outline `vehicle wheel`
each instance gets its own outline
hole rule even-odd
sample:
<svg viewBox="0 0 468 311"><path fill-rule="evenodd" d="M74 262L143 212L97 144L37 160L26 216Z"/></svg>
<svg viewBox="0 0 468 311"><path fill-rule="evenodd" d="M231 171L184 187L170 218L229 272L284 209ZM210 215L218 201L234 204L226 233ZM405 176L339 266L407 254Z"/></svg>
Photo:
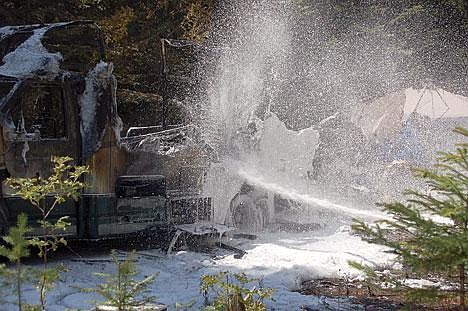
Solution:
<svg viewBox="0 0 468 311"><path fill-rule="evenodd" d="M253 232L259 232L264 230L268 225L268 210L264 204L256 204L260 202L254 202L248 198L243 199L240 195L235 202L234 200L231 206L231 217L233 225L238 229Z"/></svg>

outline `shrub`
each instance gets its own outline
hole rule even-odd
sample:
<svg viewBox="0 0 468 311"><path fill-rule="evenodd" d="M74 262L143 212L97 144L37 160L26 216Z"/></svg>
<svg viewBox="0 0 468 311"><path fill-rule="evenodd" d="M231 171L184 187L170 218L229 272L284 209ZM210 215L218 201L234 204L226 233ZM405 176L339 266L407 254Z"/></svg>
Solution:
<svg viewBox="0 0 468 311"><path fill-rule="evenodd" d="M41 311L46 309L46 292L55 286L54 285L64 267L58 266L51 268L48 267L48 256L49 252L54 251L61 245L66 245L66 240L58 234L64 232L69 225L68 221L68 217L62 217L53 223L48 220L50 215L59 205L63 203L69 198L79 200L80 192L86 185L80 180L81 176L87 172L88 168L84 166L77 166L71 165L72 158L68 157L53 157L51 161L53 162L54 166L51 176L45 179L40 177L28 178L10 178L6 180L7 185L15 191L15 194L30 202L34 208L40 211L41 218L38 222L42 230L42 236L33 238L29 243L39 249L39 255L42 259L43 263L42 269L36 271L35 275L37 279L37 287L39 292L40 306ZM52 195L54 199L51 205L47 204L46 197Z"/></svg>
<svg viewBox="0 0 468 311"><path fill-rule="evenodd" d="M201 289L207 299L210 293L214 294L214 299L205 309L205 311L227 311L225 310L239 311L243 310L250 311L266 311L265 300L272 299L275 290L271 288L263 288L260 284L260 279L249 279L244 273L230 274L227 272L219 272L218 274L212 275L206 275L202 276L202 282ZM259 286L248 287L248 285L256 282Z"/></svg>
<svg viewBox="0 0 468 311"><path fill-rule="evenodd" d="M88 293L95 293L104 298L103 304L107 306L116 307L119 311L130 310L134 307L140 306L154 301L154 296L149 296L150 290L147 288L155 281L155 276L148 276L139 281L135 280L136 275L138 274L134 263L135 252L130 253L128 257L123 261L119 261L115 251L112 251L111 254L116 270L114 274L100 273L95 273L96 275L105 279L105 282L94 288L85 288L81 290Z"/></svg>

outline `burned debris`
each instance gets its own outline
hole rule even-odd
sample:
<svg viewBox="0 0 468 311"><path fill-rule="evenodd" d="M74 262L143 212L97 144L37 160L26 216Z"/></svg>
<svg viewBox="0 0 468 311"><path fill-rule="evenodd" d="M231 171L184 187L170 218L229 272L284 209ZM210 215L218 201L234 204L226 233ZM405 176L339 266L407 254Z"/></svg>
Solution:
<svg viewBox="0 0 468 311"><path fill-rule="evenodd" d="M54 217L59 218L65 211L72 221L71 237L83 239L96 239L148 232L170 231L172 226L212 220L211 199L201 196L201 184L209 151L203 144L200 134L196 127L189 124L167 127L156 126L143 128L133 127L125 137L119 137L124 126L118 114L116 95L117 83L113 73L113 64L106 62L103 39L100 28L92 21L76 21L63 23L23 26L8 26L0 28L0 127L2 133L0 141L0 156L3 182L8 176L19 177L49 176L51 168L50 161L51 156L70 156L80 165L89 165L91 172L86 178L88 187L77 204L66 201ZM0 226L5 232L21 210L30 213L30 207L7 189L0 197ZM31 224L35 221L32 214Z"/></svg>

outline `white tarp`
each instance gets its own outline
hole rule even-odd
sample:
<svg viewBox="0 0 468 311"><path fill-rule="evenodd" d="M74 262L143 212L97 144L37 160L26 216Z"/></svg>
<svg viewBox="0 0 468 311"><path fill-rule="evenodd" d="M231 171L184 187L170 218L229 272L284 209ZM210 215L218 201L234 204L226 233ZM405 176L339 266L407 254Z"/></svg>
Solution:
<svg viewBox="0 0 468 311"><path fill-rule="evenodd" d="M395 136L398 132L401 126L401 121L403 117L404 109L406 98L404 91L398 91L379 98L371 102L367 102L357 106L351 117L353 123L359 127L366 138L371 141L383 142L385 140Z"/></svg>
<svg viewBox="0 0 468 311"><path fill-rule="evenodd" d="M409 115L414 112L424 116L427 116L432 119L447 118L468 117L468 98L463 96L448 92L442 89L425 89L419 90L411 88L405 89L406 99L404 110L404 120L408 119Z"/></svg>
<svg viewBox="0 0 468 311"><path fill-rule="evenodd" d="M409 119L413 113L431 120L468 117L468 98L448 92L442 89L417 89L409 88L395 92L379 98L370 102L363 103L356 108L352 115L352 121L360 128L368 140L376 141L380 143L387 140L392 140L398 135L404 123Z"/></svg>

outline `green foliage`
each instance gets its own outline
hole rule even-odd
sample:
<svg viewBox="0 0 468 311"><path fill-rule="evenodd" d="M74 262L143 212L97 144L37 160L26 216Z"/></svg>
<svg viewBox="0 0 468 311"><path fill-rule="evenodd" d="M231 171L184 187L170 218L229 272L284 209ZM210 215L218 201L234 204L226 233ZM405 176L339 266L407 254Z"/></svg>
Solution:
<svg viewBox="0 0 468 311"><path fill-rule="evenodd" d="M188 4L187 12L181 25L184 30L184 37L191 40L198 41L204 41L207 35L207 30L212 12L212 0L195 0Z"/></svg>
<svg viewBox="0 0 468 311"><path fill-rule="evenodd" d="M1 238L12 248L8 248L4 245L0 245L0 256L5 257L11 262L15 263L19 261L23 258L29 256L29 248L30 242L25 237L26 234L31 231L27 224L27 216L24 214L19 214L17 220L17 224L15 227L11 227L7 236Z"/></svg>
<svg viewBox="0 0 468 311"><path fill-rule="evenodd" d="M61 245L66 245L66 240L59 234L65 232L70 224L67 217L62 217L52 223L48 219L50 215L57 207L68 199L78 200L80 196L80 192L86 185L81 180L82 175L88 172L88 168L84 166L75 166L71 164L73 159L69 157L53 157L51 160L54 165L51 176L45 179L40 177L28 178L10 178L6 180L7 185L15 191L15 194L28 201L41 213L41 218L38 222L42 231L42 235L34 238L27 243L38 248L39 252L38 254L43 260L43 268L33 273L36 278L40 301L40 310L46 310L46 293L53 288L60 274L63 270L63 266L58 266L51 268L48 267L48 253L55 251ZM47 197L53 195L53 200L52 204L48 204Z"/></svg>
<svg viewBox="0 0 468 311"><path fill-rule="evenodd" d="M54 165L51 177L44 179L40 177L26 178L10 178L6 180L7 185L15 191L15 194L30 202L37 208L47 217L57 205L65 202L67 198L71 198L75 200L79 199L81 189L85 188L85 184L80 179L82 175L88 172L87 166L75 166L71 164L73 159L69 157L52 157L51 161ZM55 197L52 205L48 206L45 205L45 198L51 194Z"/></svg>
<svg viewBox="0 0 468 311"><path fill-rule="evenodd" d="M60 245L66 246L67 244L66 240L62 236L58 235L62 232L65 232L67 228L70 224L68 221L69 217L66 216L59 218L56 222L52 223L48 221L40 220L38 222L46 235L42 237L35 237L31 240L31 244L39 249L39 257L43 258L50 251L56 251Z"/></svg>
<svg viewBox="0 0 468 311"><path fill-rule="evenodd" d="M384 288L386 293L391 292L398 293L403 284L401 282L402 277L405 271L397 271L391 270L386 267L373 267L354 261L348 261L348 264L352 267L363 272L366 277L364 284L367 288L368 296L378 296L380 291Z"/></svg>
<svg viewBox="0 0 468 311"><path fill-rule="evenodd" d="M349 261L348 264L352 267L358 270L363 271L368 278L373 278L377 277L377 274L373 268L367 265L362 264L355 261Z"/></svg>
<svg viewBox="0 0 468 311"><path fill-rule="evenodd" d="M408 197L405 203L398 202L378 204L390 215L391 219L381 220L372 225L356 220L353 225L353 229L359 233L369 242L387 246L397 254L397 259L402 265L413 273L438 275L439 285L427 288L417 289L410 288L401 282L397 285L405 288L408 298L422 300L438 300L453 295L442 290L443 286L453 284L452 274L457 276L460 304L464 305L465 285L465 274L468 267L468 143L457 144L455 151L441 153L435 166L431 169L417 169L415 173L426 181L428 191L409 190L404 193ZM468 129L458 128L455 131L463 136L465 141L468 136ZM368 272L368 268L354 266Z"/></svg>
<svg viewBox="0 0 468 311"><path fill-rule="evenodd" d="M95 288L85 288L81 290L88 293L95 293L104 298L103 303L108 306L116 307L119 311L130 310L134 307L144 305L142 304L153 302L155 298L149 295L150 291L148 287L154 282L156 276L148 276L139 281L134 278L138 275L134 262L135 252L130 253L124 261L119 261L115 251L111 251L111 256L115 265L115 274L99 273L95 273L96 275L106 279L104 283L100 284Z"/></svg>
<svg viewBox="0 0 468 311"><path fill-rule="evenodd" d="M201 289L207 299L210 292L215 296L211 304L204 311L246 310L247 311L266 311L265 300L272 299L274 293L274 289L260 287L260 279L250 279L243 273L239 273L231 275L227 272L220 272L214 275L203 275ZM258 286L248 287L253 283L258 283Z"/></svg>
<svg viewBox="0 0 468 311"><path fill-rule="evenodd" d="M30 275L30 269L25 269L22 265L21 261L24 257L28 257L30 255L29 248L30 243L25 236L31 229L27 226L27 216L23 214L19 214L17 220L17 225L10 228L8 235L2 238L9 247L0 244L0 257L6 257L10 263L14 264L14 268L11 269L7 268L3 264L0 268L0 273L2 284L1 288L13 288L17 298L17 304L20 311L25 309L22 300L22 285L25 280L27 280L27 276Z"/></svg>

